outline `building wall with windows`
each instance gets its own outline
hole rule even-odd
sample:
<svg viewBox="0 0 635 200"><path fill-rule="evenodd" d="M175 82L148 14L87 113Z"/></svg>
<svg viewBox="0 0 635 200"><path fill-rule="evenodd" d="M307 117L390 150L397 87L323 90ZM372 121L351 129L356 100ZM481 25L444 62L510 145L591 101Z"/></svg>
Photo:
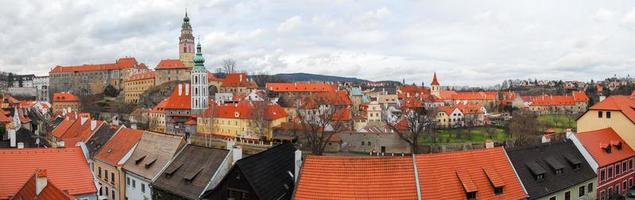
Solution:
<svg viewBox="0 0 635 200"><path fill-rule="evenodd" d="M125 179L125 186L126 190L125 195L126 195L126 199L131 200L147 200L152 199L152 191L150 187L151 181L144 178L135 174L130 172L126 172Z"/></svg>
<svg viewBox="0 0 635 200"><path fill-rule="evenodd" d="M635 146L635 134L633 134L633 130L635 130L635 124L626 117L621 111L609 110L590 110L583 114L577 121L577 132L584 132L602 129L607 128L613 128L618 135L630 146Z"/></svg>
<svg viewBox="0 0 635 200"><path fill-rule="evenodd" d="M597 178L595 178L590 180L573 186L568 188L546 196L538 199L541 200L565 200L586 199L595 199L596 195L596 191L594 186L598 185L597 184Z"/></svg>
<svg viewBox="0 0 635 200"><path fill-rule="evenodd" d="M155 85L155 72L145 72L147 73L136 74L131 76L124 84L124 101L127 103L138 103L141 96L145 91Z"/></svg>
<svg viewBox="0 0 635 200"><path fill-rule="evenodd" d="M125 177L123 173L116 167L110 165L101 161L96 159L94 162L94 173L98 181L97 185L97 189L100 199L106 199L113 200L126 199L121 197L122 192L121 189L120 184Z"/></svg>
<svg viewBox="0 0 635 200"><path fill-rule="evenodd" d="M632 185L633 187L634 171L633 163L635 158L631 157L630 158L613 163L609 165L600 166L598 170L598 183L597 192L598 190L597 199L601 200L608 199L612 192L623 196Z"/></svg>
<svg viewBox="0 0 635 200"><path fill-rule="evenodd" d="M189 81L191 78L191 68L179 68L175 69L157 69L156 72L156 85L159 85L167 82L176 81Z"/></svg>

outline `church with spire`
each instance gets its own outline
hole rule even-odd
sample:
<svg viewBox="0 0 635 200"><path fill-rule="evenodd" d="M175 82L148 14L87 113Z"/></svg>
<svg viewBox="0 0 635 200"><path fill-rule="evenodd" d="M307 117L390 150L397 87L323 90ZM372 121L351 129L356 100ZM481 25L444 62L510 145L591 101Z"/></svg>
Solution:
<svg viewBox="0 0 635 200"><path fill-rule="evenodd" d="M191 102L192 114L200 114L208 108L209 99L208 84L208 77L207 70L204 65L205 60L202 54L200 41L199 37L199 41L196 47L196 54L193 59L194 65L191 72L191 81L190 79L192 93Z"/></svg>
<svg viewBox="0 0 635 200"><path fill-rule="evenodd" d="M179 38L179 59L186 67L191 68L194 66L193 60L195 52L194 51L194 38L191 24L186 10L181 27L181 32Z"/></svg>

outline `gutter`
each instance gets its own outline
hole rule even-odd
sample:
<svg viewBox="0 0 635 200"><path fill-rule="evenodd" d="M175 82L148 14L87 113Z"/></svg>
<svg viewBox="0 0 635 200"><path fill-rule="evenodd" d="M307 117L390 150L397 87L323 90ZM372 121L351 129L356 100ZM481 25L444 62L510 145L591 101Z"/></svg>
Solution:
<svg viewBox="0 0 635 200"><path fill-rule="evenodd" d="M415 177L417 193L417 199L419 200L423 199L421 197L421 191L419 178L416 161L416 154L413 153L412 155L413 169Z"/></svg>

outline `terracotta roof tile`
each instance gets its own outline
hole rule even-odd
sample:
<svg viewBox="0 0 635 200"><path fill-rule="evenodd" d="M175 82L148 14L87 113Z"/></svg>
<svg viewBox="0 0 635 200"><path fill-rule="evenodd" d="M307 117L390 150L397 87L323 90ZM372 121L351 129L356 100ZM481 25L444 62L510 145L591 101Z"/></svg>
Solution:
<svg viewBox="0 0 635 200"><path fill-rule="evenodd" d="M256 88L256 84L248 79L248 77L246 73L228 73L222 82L221 87L239 87Z"/></svg>
<svg viewBox="0 0 635 200"><path fill-rule="evenodd" d="M67 92L57 92L59 93L54 93L53 98L53 102L74 102L79 101L79 98L71 93Z"/></svg>
<svg viewBox="0 0 635 200"><path fill-rule="evenodd" d="M154 71L144 71L146 72L137 73L130 76L126 81L134 81L148 79L154 79L156 75L156 72Z"/></svg>
<svg viewBox="0 0 635 200"><path fill-rule="evenodd" d="M122 69L138 67L137 62L135 58L119 58L115 63L97 64L87 64L75 66L56 66L48 73L74 72L79 71L93 71L116 70L120 70Z"/></svg>
<svg viewBox="0 0 635 200"><path fill-rule="evenodd" d="M165 60L161 60L155 69L155 70L168 69L189 69L188 67L183 64L183 62L178 59L163 59Z"/></svg>
<svg viewBox="0 0 635 200"><path fill-rule="evenodd" d="M276 92L332 92L336 91L334 85L325 83L298 82L294 82L296 83L267 83L266 86L267 90L273 91Z"/></svg>
<svg viewBox="0 0 635 200"><path fill-rule="evenodd" d="M51 148L47 149L37 148L13 149L0 149L0 180L0 199L5 199L9 196L15 195L21 187L33 174L36 169L47 169L47 177L54 181L56 186L63 190L68 190L70 194L74 196L81 194L97 193L93 180L93 176L85 159L81 149L78 147L68 147L66 148Z"/></svg>
<svg viewBox="0 0 635 200"><path fill-rule="evenodd" d="M600 166L604 166L610 164L623 160L627 158L635 156L635 151L614 131L611 127L603 129L592 131L577 133L576 136L583 145L586 150L587 150ZM602 147L608 146L606 145L612 145L611 153L607 153ZM622 145L621 150L618 150L614 145L618 143L618 142Z"/></svg>
<svg viewBox="0 0 635 200"><path fill-rule="evenodd" d="M129 152L134 145L139 141L142 136L144 131L140 130L133 129L127 128L122 128L104 145L96 155L94 159L100 160L114 166L122 165L124 163L117 163L122 159L125 154Z"/></svg>
<svg viewBox="0 0 635 200"><path fill-rule="evenodd" d="M597 103L590 107L590 110L610 110L621 111L625 116L631 120L631 122L635 123L635 96L610 96L598 103Z"/></svg>
<svg viewBox="0 0 635 200"><path fill-rule="evenodd" d="M60 189L47 177L47 183L44 189L38 194L36 194L36 176L47 176L46 173L46 170L36 170L36 173L33 174L13 198L23 200L51 199L60 200L72 200L73 197L65 193ZM43 175L42 172L43 171L45 172Z"/></svg>
<svg viewBox="0 0 635 200"><path fill-rule="evenodd" d="M420 181L422 199L466 199L466 189L477 191L477 199L524 199L528 196L524 191L520 182L515 173L514 169L509 161L503 148L486 149L444 153L422 154L417 155L416 158ZM491 182L495 185L504 185L502 194L496 195Z"/></svg>
<svg viewBox="0 0 635 200"><path fill-rule="evenodd" d="M182 109L187 110L191 109L191 86L188 84L178 84L174 89L172 93L167 99L164 105L162 105L164 109ZM163 103L162 101L160 104Z"/></svg>
<svg viewBox="0 0 635 200"><path fill-rule="evenodd" d="M302 200L318 199L322 200L335 199L391 199L395 200L402 199L417 199L417 192L412 157L358 157L336 156L311 156L306 157L302 167L301 172L296 188L295 199Z"/></svg>

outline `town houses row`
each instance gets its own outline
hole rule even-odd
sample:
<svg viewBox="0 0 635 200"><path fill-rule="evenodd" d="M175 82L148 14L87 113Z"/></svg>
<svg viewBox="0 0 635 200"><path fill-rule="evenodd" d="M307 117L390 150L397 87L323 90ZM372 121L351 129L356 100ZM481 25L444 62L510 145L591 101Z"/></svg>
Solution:
<svg viewBox="0 0 635 200"><path fill-rule="evenodd" d="M49 148L19 147L0 149L0 199L47 199L229 199L233 198L252 199L547 199L607 199L623 195L633 186L635 157L633 132L635 128L635 93L630 96L611 96L592 106L577 119L578 133L568 132L564 141L545 141L541 144L512 148L495 147L489 143L485 149L438 153L383 156L304 156L291 143L283 143L256 154L243 156L242 148L233 140L228 140L226 149L209 148L189 143L184 136L132 129L120 124L93 119L88 113L68 112L49 120L53 129L48 137L57 144ZM33 129L28 120L36 117L31 112L43 112L51 108L39 104L19 101L4 95L1 119L14 129Z"/></svg>

